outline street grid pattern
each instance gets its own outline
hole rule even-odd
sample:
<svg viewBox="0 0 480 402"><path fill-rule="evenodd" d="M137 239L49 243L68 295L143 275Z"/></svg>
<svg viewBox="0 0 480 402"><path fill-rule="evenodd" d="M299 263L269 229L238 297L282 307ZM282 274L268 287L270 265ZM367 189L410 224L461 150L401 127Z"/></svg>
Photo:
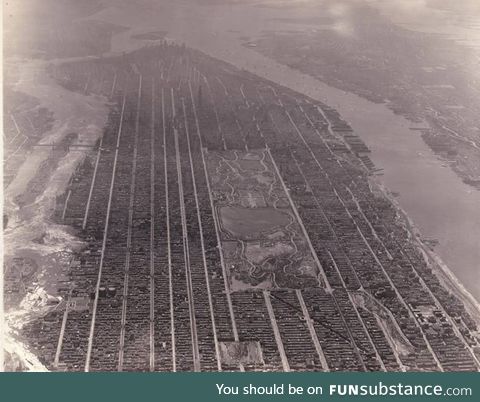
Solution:
<svg viewBox="0 0 480 402"><path fill-rule="evenodd" d="M79 263L70 269L67 309L48 318L56 322L51 332L37 322L26 327L27 336L37 330L37 344L50 340L51 348L44 348L42 358L51 369L75 371L392 371L420 370L429 371L479 370L480 364L474 351L478 344L471 334L476 328L460 302L440 285L386 199L374 196L368 180L369 168L335 128L346 126L336 112L324 105L181 46L163 45L143 49L119 58L73 63L55 67L53 74L74 83L83 90L107 96L115 103L98 149L88 159L95 168L81 169L57 207L59 220L78 229L79 236L86 241L86 249L77 256ZM322 277L317 287L232 291L229 269L225 261L216 206L206 154L229 151L264 150L268 155ZM260 342L262 361L228 363L221 355L221 343ZM72 307L71 300L88 300L86 309Z"/></svg>

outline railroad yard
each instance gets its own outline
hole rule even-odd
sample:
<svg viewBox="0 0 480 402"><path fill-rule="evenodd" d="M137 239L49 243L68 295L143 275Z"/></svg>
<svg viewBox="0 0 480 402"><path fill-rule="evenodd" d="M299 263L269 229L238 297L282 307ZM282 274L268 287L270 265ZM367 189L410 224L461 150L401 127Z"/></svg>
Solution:
<svg viewBox="0 0 480 402"><path fill-rule="evenodd" d="M54 221L73 228L86 247L72 259L61 289L62 301L46 315L25 325L22 332L43 364L53 371L478 371L480 367L480 340L476 322L459 299L447 290L435 274L436 269L392 203L376 187L370 177L376 172L367 147L335 110L326 105L183 46L165 43L118 56L51 65L49 74L68 90L104 96L109 100L110 114L103 136L75 172L63 196L57 199ZM20 296L19 279L5 276L6 307ZM24 141L12 127L10 147Z"/></svg>

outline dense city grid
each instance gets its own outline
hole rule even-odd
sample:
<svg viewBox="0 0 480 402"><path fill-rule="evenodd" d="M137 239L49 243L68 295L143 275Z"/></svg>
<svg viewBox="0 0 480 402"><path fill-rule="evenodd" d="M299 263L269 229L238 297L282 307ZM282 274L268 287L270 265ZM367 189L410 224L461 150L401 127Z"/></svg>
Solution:
<svg viewBox="0 0 480 402"><path fill-rule="evenodd" d="M478 370L476 326L460 301L439 282L421 245L413 238L403 217L370 180L376 170L368 156L368 149L334 110L325 105L185 47L165 43L121 56L69 63L51 67L51 75L69 90L109 97L111 112L102 138L75 173L64 196L57 200L55 220L74 227L86 246L70 263L69 276L62 289L65 303L24 328L24 336L30 339L39 358L52 370L85 371L339 371L427 371Z"/></svg>

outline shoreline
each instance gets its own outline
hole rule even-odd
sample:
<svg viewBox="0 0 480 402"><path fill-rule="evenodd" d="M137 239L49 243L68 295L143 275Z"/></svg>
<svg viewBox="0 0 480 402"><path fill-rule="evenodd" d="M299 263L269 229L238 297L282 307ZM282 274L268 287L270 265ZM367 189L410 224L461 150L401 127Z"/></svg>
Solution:
<svg viewBox="0 0 480 402"><path fill-rule="evenodd" d="M435 252L430 253L428 249L418 237L416 234L420 232L409 216L400 206L397 200L392 197L388 188L382 184L376 183L381 192L390 200L396 209L404 218L407 223L409 232L413 235L413 240L434 263L428 263L435 275L437 275L444 286L461 300L467 310L475 321L480 324L480 305L454 274ZM44 61L44 67L50 63L61 63L73 61L98 58L98 56L85 56L87 57L50 60ZM71 166L73 170L66 173L62 179L70 178L73 173L75 166L81 163L82 159L76 158ZM51 189L52 193L50 197L61 192L62 184ZM121 51L107 53L102 57L120 55ZM137 40L135 48L145 47L145 43ZM264 78L271 79L261 74L257 71L250 70L252 73ZM296 88L292 89L306 96L312 96ZM45 224L51 224L49 217L45 215ZM279 83L287 88L291 88L288 82ZM68 153L62 160L66 160L73 157ZM329 105L328 98L321 101ZM70 91L64 90L76 97L75 93ZM199 50L209 54L209 53L200 48ZM88 151L84 151L84 158ZM135 32L131 29L126 32ZM59 122L56 117L55 124ZM48 191L46 189L42 196ZM242 67L237 66L238 70ZM134 49L128 49L129 52ZM82 100L88 103L86 99ZM61 169L59 165L57 170ZM36 199L35 203L40 200ZM46 73L44 69L42 73ZM315 96L311 98L317 99ZM335 106L331 106L337 110ZM475 314L471 313L474 310ZM219 57L214 55L212 57ZM103 127L99 129L102 131ZM100 133L98 139L102 134ZM85 98L91 98L87 96Z"/></svg>
<svg viewBox="0 0 480 402"><path fill-rule="evenodd" d="M103 10L89 18L111 23L119 23L127 29L112 36L112 48L118 53L135 49L152 42L136 40L132 35L161 29L167 32L166 38L181 43L234 66L298 92L336 109L343 118L350 123L355 132L377 156L373 162L385 171L385 180L391 190L402 194L400 203L428 238L439 239L439 245L436 250L476 298L480 300L480 281L475 268L480 260L480 248L473 240L479 237L480 215L474 205L480 205L480 192L464 182L452 168L440 166L446 163L438 157L420 135L420 131L412 132L412 121L395 112L386 103L375 103L353 92L345 91L264 55L256 48L245 47L243 37L255 37L265 30L282 30L278 24L272 24L269 13L262 13L248 5L237 5L233 9L221 5L222 19L216 20L214 27L204 25L204 21L210 21L209 13L214 7L204 5L187 7L185 3L167 2L169 9L161 10L148 2L152 8L148 15L135 8L134 4L122 5L110 1ZM195 33L182 28L185 24L196 25ZM456 194L461 194L454 199L444 189L449 188ZM430 195L423 191L430 186ZM177 23L172 25L172 14ZM249 17L248 22L243 22L243 17ZM430 127L426 121L422 128ZM278 11L277 18L285 13Z"/></svg>
<svg viewBox="0 0 480 402"><path fill-rule="evenodd" d="M57 286L69 265L65 263L68 255L73 255L83 243L69 227L52 221L56 197L64 193L75 170L87 158L88 150L69 151L55 159L52 151L47 147L33 147L26 152L26 158L16 173L14 178L4 191L4 211L8 216L8 224L3 233L3 262L7 263L15 258L33 260L38 267L31 282L41 282L31 290L25 291L20 302L12 306L4 306L4 350L10 354L10 360L22 364L27 371L47 371L18 332L26 323L45 313L46 299L51 296L56 297ZM96 96L83 95L63 88L48 74L47 66L52 62L48 60L9 58L8 62L17 64L20 76L16 82L9 83L16 91L24 93L35 98L39 104L54 113L53 127L42 135L35 144L46 144L60 141L73 132L77 134L76 142L85 144L94 143L101 137L108 117L107 100ZM23 206L17 204L18 197L27 192L33 180L40 180L43 189L35 198ZM49 159L54 159L55 163L53 170L44 177L38 177L42 165ZM42 282L48 281L48 286L42 286ZM43 242L37 242L38 238L44 238Z"/></svg>
<svg viewBox="0 0 480 402"><path fill-rule="evenodd" d="M480 302L474 297L457 277L454 273L435 251L430 250L428 246L421 241L422 235L420 230L400 205L391 192L377 177L371 177L372 184L376 186L382 194L385 197L391 202L397 212L403 219L408 231L412 237L411 241L422 253L424 260L446 290L450 292L460 300L471 317L477 324L480 329Z"/></svg>

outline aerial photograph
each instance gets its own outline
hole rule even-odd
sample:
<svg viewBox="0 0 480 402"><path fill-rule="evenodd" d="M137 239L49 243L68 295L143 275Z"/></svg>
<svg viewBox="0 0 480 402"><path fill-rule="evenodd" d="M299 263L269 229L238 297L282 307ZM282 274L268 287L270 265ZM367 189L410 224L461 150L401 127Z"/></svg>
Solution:
<svg viewBox="0 0 480 402"><path fill-rule="evenodd" d="M480 372L480 0L3 0L3 164L0 305L0 371L17 372L343 372Z"/></svg>

